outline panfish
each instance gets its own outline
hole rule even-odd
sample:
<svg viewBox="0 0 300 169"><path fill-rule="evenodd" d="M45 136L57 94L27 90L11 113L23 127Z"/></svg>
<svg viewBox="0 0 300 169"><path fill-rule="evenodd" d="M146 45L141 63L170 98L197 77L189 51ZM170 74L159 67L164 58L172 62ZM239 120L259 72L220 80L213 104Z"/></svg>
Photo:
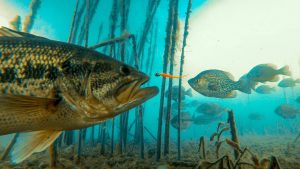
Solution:
<svg viewBox="0 0 300 169"><path fill-rule="evenodd" d="M291 76L291 73L289 69L289 66L285 66L279 69L278 69L276 65L272 64L268 63L270 64L261 64L257 65L250 70L247 75L247 79L248 78L253 81L263 83L268 81L271 82L275 82L279 81L279 76L277 75L282 75Z"/></svg>
<svg viewBox="0 0 300 169"><path fill-rule="evenodd" d="M148 76L132 67L93 50L75 45L56 41L26 33L14 31L4 27L1 27L0 33L0 135L4 135L12 133L20 133L12 150L9 154L10 160L14 163L19 163L35 152L39 152L44 150L55 141L62 131L78 129L88 127L104 121L132 108L139 105L154 96L159 92L157 87L140 88L140 86L150 80Z"/></svg>
<svg viewBox="0 0 300 169"><path fill-rule="evenodd" d="M201 104L201 105L197 107L196 111L201 114L209 116L213 116L217 117L222 115L222 114L228 110L229 109L227 109L216 103L205 103Z"/></svg>
<svg viewBox="0 0 300 169"><path fill-rule="evenodd" d="M291 78L286 78L282 80L278 83L279 88L280 87L283 88L291 87L295 87L297 83L300 83L300 79L293 80L295 79Z"/></svg>
<svg viewBox="0 0 300 169"><path fill-rule="evenodd" d="M190 114L191 113L183 112L182 111L180 118L181 116L180 121L180 129L182 130L186 129L190 127L192 123L192 118ZM173 128L177 129L179 128L178 117L179 117L178 114L171 119L171 123L172 127L175 127Z"/></svg>
<svg viewBox="0 0 300 169"><path fill-rule="evenodd" d="M253 79L248 78L248 74L245 74L241 76L239 80L242 81L252 89L255 90L255 88L258 84L259 83L252 80Z"/></svg>
<svg viewBox="0 0 300 169"><path fill-rule="evenodd" d="M275 87L274 87L267 85L262 85L258 86L255 90L257 93L262 94L269 94L275 91L276 91Z"/></svg>
<svg viewBox="0 0 300 169"><path fill-rule="evenodd" d="M194 124L197 125L207 125L212 123L222 118L219 116L216 117L207 115L197 115L199 116L194 116L193 119Z"/></svg>
<svg viewBox="0 0 300 169"><path fill-rule="evenodd" d="M279 105L275 110L275 113L281 117L285 119L295 119L298 114L300 114L300 109L297 108L292 105L288 104L281 104L283 105Z"/></svg>
<svg viewBox="0 0 300 169"><path fill-rule="evenodd" d="M192 97L193 96L192 91L190 88L187 90L182 86L181 89L181 99L184 100L185 100L186 96ZM176 85L172 87L172 100L177 101L178 101L179 87L180 86ZM168 97L169 93L169 91L168 89L165 93L165 97Z"/></svg>
<svg viewBox="0 0 300 169"><path fill-rule="evenodd" d="M246 83L245 84L244 80L234 81L234 77L228 72L227 72L220 70L214 69L210 69L212 70L207 70L200 73L196 76L193 78L188 80L189 85L196 91L201 94L208 97L225 98L233 98L237 95L235 90L238 90L245 93L250 94L251 94L251 90L250 86Z"/></svg>

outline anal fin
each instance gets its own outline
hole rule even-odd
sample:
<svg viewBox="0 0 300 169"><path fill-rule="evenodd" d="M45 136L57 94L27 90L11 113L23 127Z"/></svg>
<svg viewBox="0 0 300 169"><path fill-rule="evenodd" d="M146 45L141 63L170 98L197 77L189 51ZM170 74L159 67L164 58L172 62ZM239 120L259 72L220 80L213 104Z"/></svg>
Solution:
<svg viewBox="0 0 300 169"><path fill-rule="evenodd" d="M16 163L20 163L31 155L36 152L40 152L44 150L48 147L58 138L62 131L47 130L43 130L41 131L36 131L32 132L20 133L18 137L14 146L9 154L9 158L11 162Z"/></svg>

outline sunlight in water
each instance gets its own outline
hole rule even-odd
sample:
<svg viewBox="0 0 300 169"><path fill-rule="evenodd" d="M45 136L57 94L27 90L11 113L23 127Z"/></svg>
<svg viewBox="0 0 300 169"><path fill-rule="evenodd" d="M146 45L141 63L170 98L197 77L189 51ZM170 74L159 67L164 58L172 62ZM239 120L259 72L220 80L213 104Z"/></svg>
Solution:
<svg viewBox="0 0 300 169"><path fill-rule="evenodd" d="M0 16L0 26L8 27L9 26L9 22L4 16Z"/></svg>
<svg viewBox="0 0 300 169"><path fill-rule="evenodd" d="M9 23L17 14L17 13L16 9L11 6L13 5L8 4L5 2L0 0L0 26L2 26L9 27Z"/></svg>

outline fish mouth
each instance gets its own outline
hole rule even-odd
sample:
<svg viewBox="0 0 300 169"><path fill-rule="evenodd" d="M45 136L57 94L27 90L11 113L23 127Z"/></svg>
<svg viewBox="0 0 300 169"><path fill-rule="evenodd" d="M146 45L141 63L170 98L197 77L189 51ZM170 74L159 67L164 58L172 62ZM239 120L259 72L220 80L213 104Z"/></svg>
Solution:
<svg viewBox="0 0 300 169"><path fill-rule="evenodd" d="M118 87L116 94L116 99L120 104L120 109L122 106L122 109L129 109L139 105L158 94L159 91L157 87L147 87L141 88L142 85L149 81L149 77L147 76L137 79L129 80L130 81L124 83Z"/></svg>

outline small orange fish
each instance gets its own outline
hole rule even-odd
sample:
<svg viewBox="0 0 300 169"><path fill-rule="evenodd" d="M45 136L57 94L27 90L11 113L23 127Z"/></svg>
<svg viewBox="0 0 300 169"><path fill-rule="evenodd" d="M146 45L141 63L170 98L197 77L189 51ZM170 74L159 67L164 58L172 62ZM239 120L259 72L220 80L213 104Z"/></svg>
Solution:
<svg viewBox="0 0 300 169"><path fill-rule="evenodd" d="M174 78L172 79L177 78L182 78L186 77L186 75L182 76L170 75L171 74L161 73L156 73L155 76L161 76L165 78Z"/></svg>

